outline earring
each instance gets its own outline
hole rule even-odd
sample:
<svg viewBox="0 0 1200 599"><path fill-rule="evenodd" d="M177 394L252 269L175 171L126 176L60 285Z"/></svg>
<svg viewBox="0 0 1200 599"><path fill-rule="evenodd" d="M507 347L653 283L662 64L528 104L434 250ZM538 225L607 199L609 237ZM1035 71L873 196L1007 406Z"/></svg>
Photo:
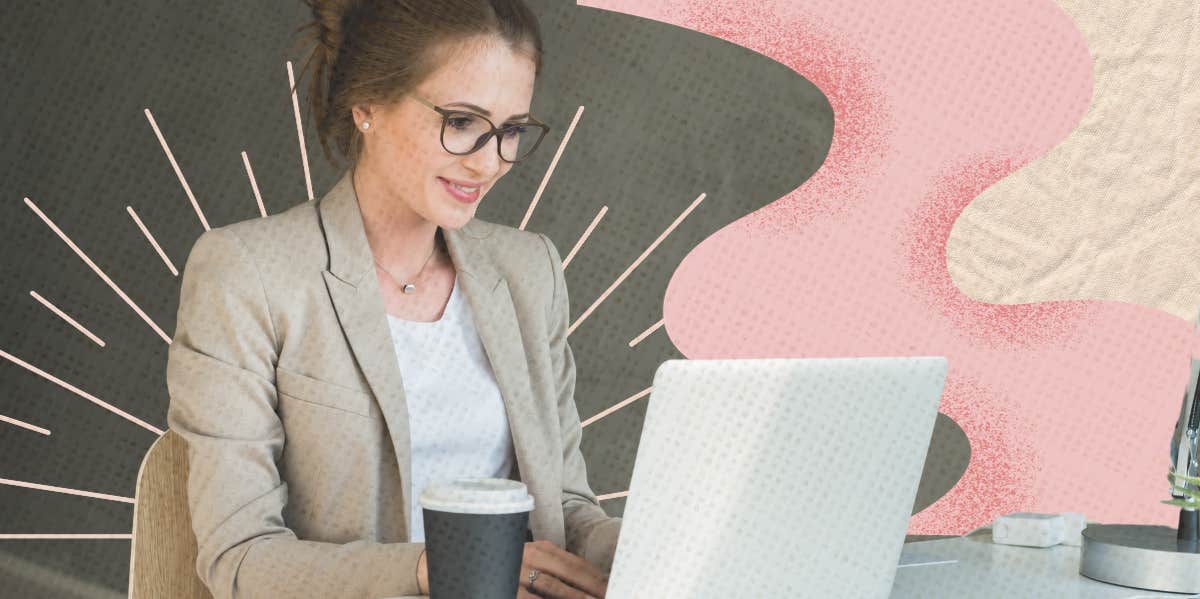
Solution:
<svg viewBox="0 0 1200 599"><path fill-rule="evenodd" d="M366 121L364 121L361 126L363 127L361 128L365 130L369 129L370 125L370 123Z"/></svg>

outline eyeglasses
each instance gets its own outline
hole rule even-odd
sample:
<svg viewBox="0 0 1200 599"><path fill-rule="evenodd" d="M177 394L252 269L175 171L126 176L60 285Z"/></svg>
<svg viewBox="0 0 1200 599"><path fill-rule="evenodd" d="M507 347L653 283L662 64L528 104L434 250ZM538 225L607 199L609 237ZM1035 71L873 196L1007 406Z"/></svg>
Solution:
<svg viewBox="0 0 1200 599"><path fill-rule="evenodd" d="M410 93L411 96L442 115L441 142L446 151L455 155L467 155L477 151L489 142L494 135L498 138L497 151L502 161L516 163L528 158L538 146L550 128L546 124L531 116L522 122L510 123L498 128L487 118L474 112L442 108L425 99Z"/></svg>

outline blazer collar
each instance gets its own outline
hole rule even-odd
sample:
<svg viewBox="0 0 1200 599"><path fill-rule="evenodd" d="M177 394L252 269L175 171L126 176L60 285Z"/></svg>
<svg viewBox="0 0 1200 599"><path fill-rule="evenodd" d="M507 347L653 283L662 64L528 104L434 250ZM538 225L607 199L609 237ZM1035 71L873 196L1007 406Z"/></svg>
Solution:
<svg viewBox="0 0 1200 599"><path fill-rule="evenodd" d="M361 211L353 183L354 168L350 167L332 189L320 200L319 208L330 261L329 271L344 282L357 287L365 275L373 272L373 258L366 235ZM480 250L478 241L487 237L490 233L482 223L473 218L460 229L442 228L448 251L457 272L466 274L477 279L479 284L490 290L497 284L501 276L486 253Z"/></svg>

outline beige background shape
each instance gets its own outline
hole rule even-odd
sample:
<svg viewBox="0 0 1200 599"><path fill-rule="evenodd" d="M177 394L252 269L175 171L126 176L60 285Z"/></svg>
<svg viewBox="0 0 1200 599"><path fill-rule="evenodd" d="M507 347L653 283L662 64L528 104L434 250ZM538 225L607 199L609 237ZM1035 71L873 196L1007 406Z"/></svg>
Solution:
<svg viewBox="0 0 1200 599"><path fill-rule="evenodd" d="M1200 301L1200 2L1193 0L1106 0L1060 0L1059 5L1072 17L1086 41L1094 63L1094 90L1089 109L1073 132L1057 147L988 189L966 207L952 229L946 250L950 276L965 294L982 302L1010 304L1069 299L1100 299L1126 301L1157 308L1194 322Z"/></svg>

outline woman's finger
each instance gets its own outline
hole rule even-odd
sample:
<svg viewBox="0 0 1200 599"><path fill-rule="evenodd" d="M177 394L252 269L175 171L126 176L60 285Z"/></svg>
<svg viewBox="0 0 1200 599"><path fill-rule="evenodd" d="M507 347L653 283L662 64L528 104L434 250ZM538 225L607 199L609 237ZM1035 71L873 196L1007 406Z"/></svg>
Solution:
<svg viewBox="0 0 1200 599"><path fill-rule="evenodd" d="M545 572L549 572L562 581L593 596L604 597L606 592L607 580L591 563L579 556L570 553L548 540L540 540L526 543L523 561Z"/></svg>
<svg viewBox="0 0 1200 599"><path fill-rule="evenodd" d="M520 585L520 589L535 594L536 597L548 599L595 599L592 595L567 584L554 575L541 570L533 583L529 583L529 573L534 566L523 565Z"/></svg>
<svg viewBox="0 0 1200 599"><path fill-rule="evenodd" d="M586 573L589 577L588 585L593 587L597 586L601 589L584 589L596 595L598 590L601 597L603 594L603 589L607 587L608 576L604 574L591 563L581 556L574 554L552 544L553 550L556 550L564 560L573 565L575 571L581 574Z"/></svg>

